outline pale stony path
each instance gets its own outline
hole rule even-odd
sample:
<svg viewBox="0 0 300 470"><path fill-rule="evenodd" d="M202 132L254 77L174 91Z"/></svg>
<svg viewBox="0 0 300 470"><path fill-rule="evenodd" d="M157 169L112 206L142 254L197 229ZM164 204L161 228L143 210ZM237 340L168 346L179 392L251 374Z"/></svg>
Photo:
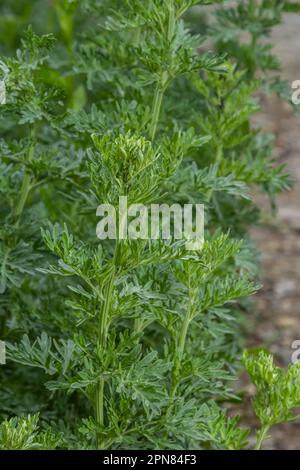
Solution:
<svg viewBox="0 0 300 470"><path fill-rule="evenodd" d="M252 230L252 237L258 245L261 253L264 287L257 297L257 310L255 319L254 332L249 339L249 345L258 345L265 344L275 356L277 361L281 365L286 366L290 363L292 351L291 345L294 340L300 339L300 104L299 115L295 116L290 106L277 99L273 99L266 104L264 113L257 117L257 122L266 129L276 133L276 150L275 155L278 161L286 163L290 173L297 180L292 191L280 195L278 199L278 213L275 221L265 226ZM275 46L275 51L282 61L282 77L286 79L291 83L295 80L300 80L300 15L286 15L284 24L276 28L270 39ZM273 430L272 437L265 445L266 449L300 449L300 424L293 423L288 425L280 426ZM267 208L267 203L258 196L260 202ZM252 392L252 388L248 387L249 396Z"/></svg>

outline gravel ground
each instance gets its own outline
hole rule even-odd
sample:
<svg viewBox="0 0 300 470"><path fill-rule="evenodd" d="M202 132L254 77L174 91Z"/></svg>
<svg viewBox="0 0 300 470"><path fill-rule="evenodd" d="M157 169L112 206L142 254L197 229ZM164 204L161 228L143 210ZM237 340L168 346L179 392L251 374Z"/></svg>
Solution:
<svg viewBox="0 0 300 470"><path fill-rule="evenodd" d="M266 130L272 131L276 136L275 156L280 163L286 163L289 173L297 180L292 190L279 196L278 201L278 211L276 219L269 223L252 231L252 237L258 245L261 255L263 275L262 279L264 287L257 296L257 301L254 325L248 341L249 346L266 345L274 355L278 364L286 366L290 363L293 350L291 346L294 340L300 340L300 167L299 163L300 151L300 112L297 117L290 106L278 99L272 99L267 101L264 107L264 112L257 116L256 122ZM270 40L275 47L275 53L280 57L282 64L282 77L286 79L291 83L295 80L300 80L300 15L286 15L284 23L274 31ZM300 450L300 422L277 426L271 433L270 439L266 441L263 448L268 449L295 449ZM255 420L247 404L244 410L239 410L248 422L255 424ZM248 404L253 393L253 386L246 385L245 390ZM258 195L259 204L267 207L266 201Z"/></svg>

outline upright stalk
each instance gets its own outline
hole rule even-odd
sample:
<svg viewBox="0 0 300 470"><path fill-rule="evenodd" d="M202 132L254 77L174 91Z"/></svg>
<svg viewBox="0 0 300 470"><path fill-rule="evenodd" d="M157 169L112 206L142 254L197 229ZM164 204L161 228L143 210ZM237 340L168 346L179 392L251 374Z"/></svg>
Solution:
<svg viewBox="0 0 300 470"><path fill-rule="evenodd" d="M173 382L171 392L172 402L176 392L179 382L179 377L182 361L184 354L187 335L188 330L191 319L190 310L190 304L184 317L180 331L179 338L176 349L175 366L173 372Z"/></svg>
<svg viewBox="0 0 300 470"><path fill-rule="evenodd" d="M175 345L175 363L172 376L172 383L170 395L170 402L166 414L166 419L170 416L174 403L174 399L179 383L179 377L183 358L185 350L187 336L190 323L193 319L194 307L195 294L195 290L189 287L189 301L187 309L184 317L182 322L178 338Z"/></svg>
<svg viewBox="0 0 300 470"><path fill-rule="evenodd" d="M152 112L152 116L150 126L150 138L153 142L156 132L161 108L163 97L166 90L169 78L168 71L164 70L161 75L161 79L158 81L155 92L153 101ZM176 19L175 10L173 6L169 6L169 17L167 30L166 33L169 46L170 46L174 36L176 23Z"/></svg>
<svg viewBox="0 0 300 470"><path fill-rule="evenodd" d="M262 428L258 431L257 435L257 439L256 444L254 448L254 450L260 450L263 442L265 440L267 433L269 429L269 426L262 426Z"/></svg>
<svg viewBox="0 0 300 470"><path fill-rule="evenodd" d="M116 273L116 259L119 247L117 242L113 261L113 265L104 293L104 300L100 314L99 321L98 344L103 351L106 346L112 298ZM169 77L168 72L164 70L161 73L160 79L157 83L153 100L152 111L152 116L149 129L149 133L151 141L155 139L164 93L167 87ZM104 405L105 379L100 378L96 388L95 405L96 417L96 421L103 430L104 422ZM168 42L170 45L174 36L176 20L174 7L169 7L169 18L167 30L167 36ZM181 362L184 350L185 340L189 323L189 317L184 322L182 333L180 336L178 348L180 358L179 362ZM101 431L97 435L97 448L102 449L106 446ZM137 318L134 325L135 329L142 327Z"/></svg>
<svg viewBox="0 0 300 470"><path fill-rule="evenodd" d="M31 177L29 173L25 170L25 174L22 182L20 194L16 205L13 214L17 221L20 217L24 209L29 193L31 189ZM30 137L31 141L27 159L27 163L28 162L32 161L34 157L35 137L35 129L32 124L30 131Z"/></svg>
<svg viewBox="0 0 300 470"><path fill-rule="evenodd" d="M153 102L152 113L152 117L150 127L150 138L152 142L154 140L157 128L157 124L158 124L162 101L165 89L162 87L161 83L158 83L156 89Z"/></svg>
<svg viewBox="0 0 300 470"><path fill-rule="evenodd" d="M22 182L19 195L13 210L12 211L12 217L14 222L17 227L18 225L25 206L30 191L32 187L31 175L30 175L25 166L25 173ZM8 261L11 250L12 248L6 247L2 264L0 274L0 294L3 294L6 290L6 274L5 276L6 265ZM35 140L36 137L35 132L35 126L31 124L30 129L30 145L27 157L27 161L28 163L33 160L34 156ZM0 337L4 337L7 320L7 317L5 315L0 321Z"/></svg>
<svg viewBox="0 0 300 470"><path fill-rule="evenodd" d="M101 308L99 317L98 344L100 350L104 350L106 346L110 315L116 272L116 259L118 251L118 241L116 241L116 246L113 261L112 269L109 275L108 281L104 290L104 301ZM100 428L102 429L104 425L104 394L105 380L104 378L100 378L96 388L95 399L95 407L96 421ZM97 443L97 447L99 450L104 449L104 439L102 433L98 432L96 437Z"/></svg>
<svg viewBox="0 0 300 470"><path fill-rule="evenodd" d="M175 10L173 5L170 5L168 9L169 9L169 16L168 25L167 36L169 44L170 44L174 36L176 23L176 19Z"/></svg>
<svg viewBox="0 0 300 470"><path fill-rule="evenodd" d="M217 176L219 171L219 167L223 157L223 148L222 144L218 144L216 150L216 156L215 161L217 168ZM207 195L207 199L208 203L210 203L214 195L213 188L212 188L208 191Z"/></svg>
<svg viewBox="0 0 300 470"><path fill-rule="evenodd" d="M104 379L100 379L98 385L97 383L96 392L95 404L96 418L96 422L102 430L104 423ZM100 450L104 448L104 439L102 439L102 436L100 432L98 432L96 437L97 445L97 449Z"/></svg>
<svg viewBox="0 0 300 470"><path fill-rule="evenodd" d="M53 5L55 10L62 33L66 47L69 57L70 63L72 64L74 60L74 11L69 11L65 10L61 1L62 0L55 0ZM68 85L68 105L74 110L76 106L74 94L75 90L75 82L74 77L71 73L66 76L66 80Z"/></svg>
<svg viewBox="0 0 300 470"><path fill-rule="evenodd" d="M219 166L223 158L223 148L222 143L219 143L217 147L216 158L216 162L218 166Z"/></svg>

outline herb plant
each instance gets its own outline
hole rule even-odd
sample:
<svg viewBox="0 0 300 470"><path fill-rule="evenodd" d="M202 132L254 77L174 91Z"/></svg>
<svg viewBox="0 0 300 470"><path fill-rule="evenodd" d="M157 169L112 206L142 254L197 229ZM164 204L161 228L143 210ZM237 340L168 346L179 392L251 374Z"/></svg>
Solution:
<svg viewBox="0 0 300 470"><path fill-rule="evenodd" d="M41 0L32 1L32 11L25 0L4 2L1 31L11 30L3 42L0 66L2 89L5 94L0 110L1 219L0 242L0 338L7 343L7 365L1 367L1 401L0 448L13 449L241 449L249 446L248 439L251 430L239 424L239 417L228 417L223 403L240 399L232 385L241 367L241 324L246 313L251 316L252 304L247 298L259 288L254 248L247 236L247 228L260 220L260 213L249 193L253 185L268 195L274 208L277 193L290 187L289 175L271 159L273 137L252 126L252 116L260 110L260 93L275 93L287 98L287 85L278 77L279 61L271 54L271 45L259 42L281 19L283 11L299 10L298 5L288 1L240 0L235 7L219 0L213 21L206 21L207 1L185 0L111 1L85 0L55 0L46 8ZM119 204L119 198L126 195L129 203L201 203L205 205L205 244L191 252L179 240L97 240L97 206L102 203ZM262 426L257 431L257 450L273 425L293 419L292 410L300 404L298 366L290 366L287 372L275 366L268 352L244 352L243 363L258 391L253 406ZM249 33L250 43L240 41L241 31ZM37 22L37 10L45 21Z"/></svg>

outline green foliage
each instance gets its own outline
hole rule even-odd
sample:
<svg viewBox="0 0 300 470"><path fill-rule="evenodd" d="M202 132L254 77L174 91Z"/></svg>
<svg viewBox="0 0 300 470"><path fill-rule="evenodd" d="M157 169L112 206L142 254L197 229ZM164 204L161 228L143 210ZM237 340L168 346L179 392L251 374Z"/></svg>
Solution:
<svg viewBox="0 0 300 470"><path fill-rule="evenodd" d="M237 399L231 388L240 366L242 311L250 312L248 297L259 288L254 260L255 250L247 238L247 228L260 220L260 213L249 192L254 185L269 196L273 208L276 194L290 186L290 180L283 167L276 165L272 158L273 137L251 127L251 118L260 108L258 89L283 95L283 84L276 74L279 64L260 40L281 20L282 12L294 8L292 2L242 1L235 7L218 8L215 21L208 28L198 16L210 2L186 0L78 1L57 0L53 2L13 0L0 5L1 25L12 32L1 45L0 166L0 338L7 343L7 364L1 370L0 448L14 449L53 448L104 449L239 449L247 447L250 430L241 427L238 417L229 418L222 404ZM96 236L96 208L105 202L118 206L120 196L128 196L128 203L205 203L205 242L196 250L188 251L183 240L98 240ZM254 407L263 424L258 439L260 444L270 426L291 419L289 410L297 404L296 369L273 370L280 383L271 391L261 384L262 371L272 368L269 356L261 354L258 359L246 355L245 364L259 391ZM238 40L241 31L249 31L251 46ZM199 30L189 27L188 10ZM211 35L209 47L204 34Z"/></svg>
<svg viewBox="0 0 300 470"><path fill-rule="evenodd" d="M16 417L3 421L0 426L0 449L3 450L43 450L52 450L61 445L62 441L60 436L55 434L49 429L43 432L39 432L38 420L40 416L36 415L32 415L32 416L16 418Z"/></svg>
<svg viewBox="0 0 300 470"><path fill-rule="evenodd" d="M263 439L266 435L271 426L289 421L295 419L295 415L291 412L294 408L299 407L300 401L300 369L299 364L289 365L288 369L284 370L274 365L273 357L267 352L261 350L252 352L244 352L243 361L246 369L253 383L256 386L257 392L253 402L255 412L261 423L261 428L258 432L257 448L259 448Z"/></svg>

